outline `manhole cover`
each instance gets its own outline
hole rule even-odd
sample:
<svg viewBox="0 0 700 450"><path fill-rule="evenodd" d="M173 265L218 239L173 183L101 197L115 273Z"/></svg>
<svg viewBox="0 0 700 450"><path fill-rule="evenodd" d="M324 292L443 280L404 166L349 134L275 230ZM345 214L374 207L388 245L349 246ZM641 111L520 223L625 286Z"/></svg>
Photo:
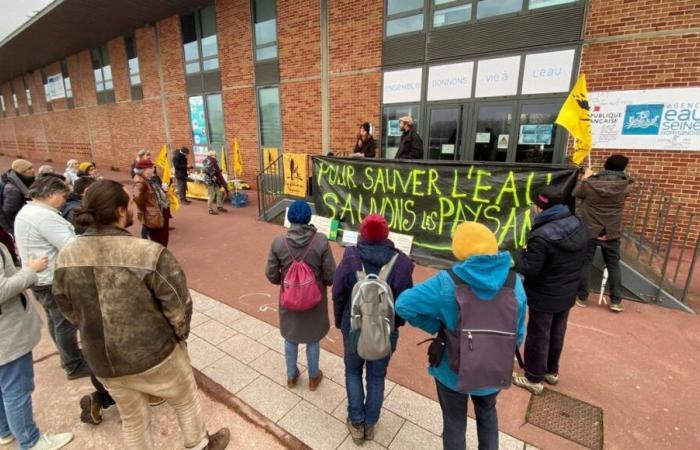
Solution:
<svg viewBox="0 0 700 450"><path fill-rule="evenodd" d="M546 388L540 396L532 395L529 404L526 416L526 422L591 449L598 450L603 449L603 413L602 409L584 402Z"/></svg>

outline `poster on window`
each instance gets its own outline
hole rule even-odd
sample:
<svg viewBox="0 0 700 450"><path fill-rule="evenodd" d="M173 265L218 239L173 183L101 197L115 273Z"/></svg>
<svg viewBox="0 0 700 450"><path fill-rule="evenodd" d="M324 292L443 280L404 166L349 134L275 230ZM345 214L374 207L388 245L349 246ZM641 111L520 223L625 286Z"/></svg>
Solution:
<svg viewBox="0 0 700 450"><path fill-rule="evenodd" d="M508 57L478 61L477 70L476 97L490 97L516 95L518 86L520 63L521 56Z"/></svg>
<svg viewBox="0 0 700 450"><path fill-rule="evenodd" d="M193 140L194 145L208 145L207 126L204 105L204 100L202 96L194 96L189 98L190 117Z"/></svg>
<svg viewBox="0 0 700 450"><path fill-rule="evenodd" d="M561 51L533 54L526 55L523 76L522 94L540 94L545 93L568 92L570 88L575 53L575 49Z"/></svg>
<svg viewBox="0 0 700 450"><path fill-rule="evenodd" d="M54 75L48 76L46 80L46 96L48 101L51 101L62 98L66 98L62 74L60 73Z"/></svg>
<svg viewBox="0 0 700 450"><path fill-rule="evenodd" d="M384 72L383 77L383 104L419 102L421 98L422 68L412 69Z"/></svg>
<svg viewBox="0 0 700 450"><path fill-rule="evenodd" d="M306 197L308 188L307 154L299 153L283 153L284 171L284 194L297 197Z"/></svg>
<svg viewBox="0 0 700 450"><path fill-rule="evenodd" d="M521 125L518 143L520 145L540 144L547 145L551 145L553 130L553 124L537 124L535 125Z"/></svg>
<svg viewBox="0 0 700 450"><path fill-rule="evenodd" d="M604 149L639 149L700 151L700 88L670 88L642 90L595 92L589 92L591 129L594 147Z"/></svg>

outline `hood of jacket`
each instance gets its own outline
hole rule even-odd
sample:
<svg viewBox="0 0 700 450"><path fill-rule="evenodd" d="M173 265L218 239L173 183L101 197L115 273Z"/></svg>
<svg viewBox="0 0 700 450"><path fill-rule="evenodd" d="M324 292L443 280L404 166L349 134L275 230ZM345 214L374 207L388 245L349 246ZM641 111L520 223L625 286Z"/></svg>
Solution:
<svg viewBox="0 0 700 450"><path fill-rule="evenodd" d="M372 271L372 268L378 270L390 261L392 257L397 253L393 242L388 239L380 241L358 241L357 248L361 258L365 265L371 267L364 267L368 270Z"/></svg>
<svg viewBox="0 0 700 450"><path fill-rule="evenodd" d="M302 248L308 246L311 240L317 231L315 226L308 224L309 225L296 224L292 224L288 230L286 236L290 246L297 248Z"/></svg>
<svg viewBox="0 0 700 450"><path fill-rule="evenodd" d="M608 171L604 171L588 179L588 183L591 189L598 195L604 198L608 198L620 196L624 194L631 181L624 172Z"/></svg>
<svg viewBox="0 0 700 450"><path fill-rule="evenodd" d="M502 251L495 255L476 255L454 265L452 269L463 281L469 285L476 296L482 300L492 300L504 285L511 265L511 258L510 253L506 251Z"/></svg>
<svg viewBox="0 0 700 450"><path fill-rule="evenodd" d="M532 236L539 236L546 240L556 247L569 252L578 250L587 245L589 239L589 235L586 227L584 227L580 218L572 214L566 205L557 205L540 213L535 219L531 233Z"/></svg>

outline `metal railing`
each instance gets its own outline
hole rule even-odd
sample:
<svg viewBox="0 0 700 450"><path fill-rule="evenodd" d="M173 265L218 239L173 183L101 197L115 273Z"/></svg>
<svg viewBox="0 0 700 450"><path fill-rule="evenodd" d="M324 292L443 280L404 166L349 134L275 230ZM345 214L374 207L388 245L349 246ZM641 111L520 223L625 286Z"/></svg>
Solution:
<svg viewBox="0 0 700 450"><path fill-rule="evenodd" d="M258 200L258 208L259 216L266 221L271 219L268 215L269 208L280 201L284 196L284 164L282 154L276 160L272 162L267 166L257 175L256 180Z"/></svg>

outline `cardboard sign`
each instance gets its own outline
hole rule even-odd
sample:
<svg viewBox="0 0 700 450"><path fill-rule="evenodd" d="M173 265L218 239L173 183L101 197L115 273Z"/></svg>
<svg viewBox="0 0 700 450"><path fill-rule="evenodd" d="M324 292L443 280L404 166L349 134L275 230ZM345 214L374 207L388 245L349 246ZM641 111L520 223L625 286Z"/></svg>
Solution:
<svg viewBox="0 0 700 450"><path fill-rule="evenodd" d="M284 193L292 196L304 198L307 196L308 188L307 154L299 153L283 153L284 171Z"/></svg>

